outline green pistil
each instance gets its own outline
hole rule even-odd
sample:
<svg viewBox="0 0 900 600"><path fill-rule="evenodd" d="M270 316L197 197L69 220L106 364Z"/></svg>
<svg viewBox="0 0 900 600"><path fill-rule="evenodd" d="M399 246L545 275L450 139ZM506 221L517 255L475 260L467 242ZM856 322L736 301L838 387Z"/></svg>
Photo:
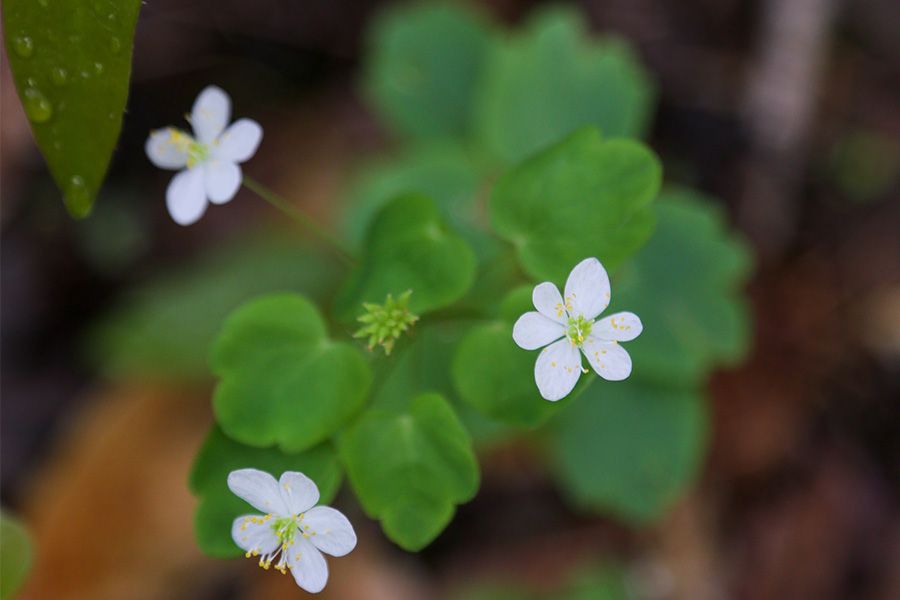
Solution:
<svg viewBox="0 0 900 600"><path fill-rule="evenodd" d="M377 345L383 346L386 356L390 354L397 339L413 325L415 324L419 317L409 311L408 304L412 291L406 291L396 299L389 293L384 304L364 303L363 307L366 312L356 319L364 325L354 334L354 338L368 338L368 344L370 351Z"/></svg>
<svg viewBox="0 0 900 600"><path fill-rule="evenodd" d="M590 334L592 328L593 322L584 318L584 317L580 315L574 318L570 317L568 320L566 335L573 344L580 346Z"/></svg>
<svg viewBox="0 0 900 600"><path fill-rule="evenodd" d="M192 167L207 160L209 158L210 152L209 146L196 141L191 141L188 147L188 166Z"/></svg>
<svg viewBox="0 0 900 600"><path fill-rule="evenodd" d="M274 520L271 526L272 530L279 539L283 546L289 544L294 537L297 531L297 522L294 517L282 517Z"/></svg>

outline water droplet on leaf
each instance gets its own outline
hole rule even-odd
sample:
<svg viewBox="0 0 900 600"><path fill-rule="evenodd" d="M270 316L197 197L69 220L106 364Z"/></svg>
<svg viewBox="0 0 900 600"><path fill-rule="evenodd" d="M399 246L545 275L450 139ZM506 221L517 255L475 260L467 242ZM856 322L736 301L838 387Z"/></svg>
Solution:
<svg viewBox="0 0 900 600"><path fill-rule="evenodd" d="M53 114L53 107L50 101L37 88L27 88L24 93L25 102L24 103L26 114L31 121L37 123L43 123L49 120Z"/></svg>
<svg viewBox="0 0 900 600"><path fill-rule="evenodd" d="M34 44L32 39L26 35L18 36L13 40L13 46L16 54L23 58L27 58L31 57L34 51Z"/></svg>
<svg viewBox="0 0 900 600"><path fill-rule="evenodd" d="M68 73L66 69L62 67L56 67L51 70L51 80L55 85L59 86L63 86L67 83L68 79Z"/></svg>
<svg viewBox="0 0 900 600"><path fill-rule="evenodd" d="M95 73L99 75L103 73L104 67L104 65L100 62L95 62L93 66Z"/></svg>
<svg viewBox="0 0 900 600"><path fill-rule="evenodd" d="M117 37L112 37L110 41L110 49L114 54L118 54L121 50L122 45L121 40Z"/></svg>
<svg viewBox="0 0 900 600"><path fill-rule="evenodd" d="M74 216L79 217L87 215L90 210L91 204L91 196L85 181L81 176L76 175L71 177L65 191L65 202L69 210Z"/></svg>

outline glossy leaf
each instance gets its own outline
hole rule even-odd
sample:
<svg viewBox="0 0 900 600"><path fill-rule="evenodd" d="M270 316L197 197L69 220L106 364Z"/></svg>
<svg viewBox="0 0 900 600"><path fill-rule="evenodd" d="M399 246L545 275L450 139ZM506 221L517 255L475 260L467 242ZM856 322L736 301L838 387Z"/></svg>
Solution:
<svg viewBox="0 0 900 600"><path fill-rule="evenodd" d="M4 29L7 51L15 82L38 145L57 184L63 192L67 208L74 217L83 217L89 213L105 175L119 135L129 87L133 36L141 0L6 0L3 5Z"/></svg>
<svg viewBox="0 0 900 600"><path fill-rule="evenodd" d="M406 411L374 409L367 412L339 438L339 452L349 480L364 510L370 517L379 519L387 536L406 550L415 551L425 547L445 528L452 518L457 504L470 500L477 492L479 477L478 467L469 436L450 405L439 394L423 394L414 399Z"/></svg>
<svg viewBox="0 0 900 600"><path fill-rule="evenodd" d="M324 322L315 306L303 296L292 294L276 294L262 297L244 305L229 316L214 344L211 355L211 369L220 379L213 398L213 405L218 423L229 437L246 444L261 447L277 444L285 451L294 452L307 449L329 438L362 408L372 380L371 370L360 350L351 344L329 340Z"/></svg>
<svg viewBox="0 0 900 600"><path fill-rule="evenodd" d="M743 357L748 347L750 331L748 310L740 290L750 271L751 261L747 247L737 235L729 232L724 216L715 205L695 192L685 190L664 193L655 207L658 218L658 227L652 238L631 263L621 269L613 287L611 311L630 310L641 316L644 328L642 335L626 345L634 364L634 377L656 381L664 385L684 385L701 384L712 369L719 365L733 364Z"/></svg>
<svg viewBox="0 0 900 600"><path fill-rule="evenodd" d="M301 292L319 302L334 292L340 270L332 258L280 234L269 232L264 235L255 234L245 239L231 241L225 248L214 248L198 258L173 267L158 278L130 292L113 311L92 329L88 342L89 355L107 375L119 378L205 380L210 376L207 358L212 342L228 314L243 303L263 293L278 291Z"/></svg>
<svg viewBox="0 0 900 600"><path fill-rule="evenodd" d="M370 57L366 70L366 89L368 97L389 126L399 134L419 138L460 135L469 127L475 90L491 41L489 27L477 14L457 4L443 3L396 7L384 13L375 23L370 42Z"/></svg>
<svg viewBox="0 0 900 600"><path fill-rule="evenodd" d="M434 202L422 195L407 195L396 198L383 208L368 231L361 265L353 273L336 300L337 313L344 319L351 319L359 313L363 302L383 303L388 293L396 295L411 289L410 310L418 315L449 305L463 296L474 281L476 263L474 253L462 238L446 226Z"/></svg>
<svg viewBox="0 0 900 600"><path fill-rule="evenodd" d="M585 128L517 166L498 181L492 195L490 209L491 221L497 233L512 243L526 272L537 280L549 280L561 285L574 265L587 257L596 256L611 272L646 242L652 232L654 219L650 204L660 187L661 169L656 156L640 143L628 140L602 140L596 130Z"/></svg>
<svg viewBox="0 0 900 600"><path fill-rule="evenodd" d="M698 392L658 387L631 379L621 382L596 381L554 421L555 435L552 447L556 459L559 478L564 490L578 505L613 514L630 521L640 523L658 518L670 506L695 475L705 447L707 416L704 400Z"/></svg>
<svg viewBox="0 0 900 600"><path fill-rule="evenodd" d="M578 14L565 8L542 12L532 20L523 32L511 36L505 43L496 45L487 63L476 113L478 134L485 148L505 162L515 162L557 141L582 126L595 126L607 137L641 137L647 130L654 106L654 91L646 73L627 45L618 39L591 40L587 37L584 23Z"/></svg>
<svg viewBox="0 0 900 600"><path fill-rule="evenodd" d="M301 453L287 454L275 448L257 448L246 446L227 437L218 426L213 425L194 462L190 475L189 484L192 491L199 501L195 515L195 532L200 548L210 556L225 558L239 556L242 552L234 543L231 537L231 526L236 517L247 514L258 514L258 510L233 494L227 486L227 475L234 470L244 468L255 468L268 472L277 478L285 471L299 471L311 478L318 486L320 494L320 504L329 504L337 493L342 473L334 448L327 442Z"/></svg>
<svg viewBox="0 0 900 600"><path fill-rule="evenodd" d="M32 544L28 533L23 524L3 510L0 514L0 565L0 600L11 600L25 581L30 571L33 557Z"/></svg>

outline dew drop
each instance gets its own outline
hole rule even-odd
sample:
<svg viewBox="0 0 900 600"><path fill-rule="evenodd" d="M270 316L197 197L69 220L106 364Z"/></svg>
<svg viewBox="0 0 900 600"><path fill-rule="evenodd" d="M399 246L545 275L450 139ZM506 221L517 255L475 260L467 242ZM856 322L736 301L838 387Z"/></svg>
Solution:
<svg viewBox="0 0 900 600"><path fill-rule="evenodd" d="M121 40L117 37L112 37L110 41L110 49L114 54L118 54L121 50L122 45Z"/></svg>
<svg viewBox="0 0 900 600"><path fill-rule="evenodd" d="M87 70L83 70L80 72L80 76L84 79L86 79L90 78L91 75L89 71Z"/></svg>
<svg viewBox="0 0 900 600"><path fill-rule="evenodd" d="M50 101L36 88L31 87L26 89L24 93L25 101L24 103L27 116L32 122L39 123L43 123L49 120L53 114L53 107Z"/></svg>
<svg viewBox="0 0 900 600"><path fill-rule="evenodd" d="M94 72L98 75L102 74L104 70L104 65L100 62L95 62L93 65Z"/></svg>
<svg viewBox="0 0 900 600"><path fill-rule="evenodd" d="M71 177L65 191L65 202L70 212L74 215L79 217L87 215L90 209L91 197L84 178L78 175Z"/></svg>
<svg viewBox="0 0 900 600"><path fill-rule="evenodd" d="M13 46L16 54L23 58L28 58L32 56L34 52L34 44L32 39L26 35L18 36L13 40Z"/></svg>
<svg viewBox="0 0 900 600"><path fill-rule="evenodd" d="M51 70L51 81L57 86L64 86L68 81L68 73L66 69L62 67L56 67Z"/></svg>
<svg viewBox="0 0 900 600"><path fill-rule="evenodd" d="M35 79L33 77L29 77L26 81L28 87L36 87L37 83Z"/></svg>

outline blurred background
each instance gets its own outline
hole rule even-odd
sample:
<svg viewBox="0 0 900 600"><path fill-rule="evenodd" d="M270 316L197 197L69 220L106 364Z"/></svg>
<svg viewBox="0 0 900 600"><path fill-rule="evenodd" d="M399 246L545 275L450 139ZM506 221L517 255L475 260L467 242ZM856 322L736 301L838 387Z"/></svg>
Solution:
<svg viewBox="0 0 900 600"><path fill-rule="evenodd" d="M751 242L758 264L748 290L755 322L753 348L744 366L716 374L711 384L712 421L709 451L698 481L661 521L639 529L569 511L539 464L517 445L501 446L482 456L483 489L436 542L419 554L408 554L389 544L346 495L341 497L363 541L353 555L330 562L332 578L322 598L378 599L563 597L613 598L742 599L900 599L900 58L900 3L891 0L596 0L572 3L597 33L615 33L629 41L657 84L658 107L647 139L673 177L720 199L730 221ZM359 75L371 22L387 3L353 0L151 0L143 6L137 28L132 89L120 143L93 215L83 222L70 219L35 147L4 56L2 76L2 281L2 432L2 505L21 516L37 545L36 563L21 598L215 599L300 597L292 581L258 569L252 562L205 559L194 543L187 471L212 419L204 356L171 357L182 371L143 372L128 361L163 361L183 345L167 336L175 323L186 353L214 327L203 320L228 311L221 303L273 287L292 257L254 274L260 238L285 229L284 218L247 191L187 229L174 224L164 208L169 175L148 163L142 147L150 129L179 123L202 87L214 82L232 94L234 113L261 121L266 139L245 171L331 224L357 164L394 143L363 100ZM518 0L479 3L499 23L518 24L541 3ZM130 343L128 356L109 353Z"/></svg>

